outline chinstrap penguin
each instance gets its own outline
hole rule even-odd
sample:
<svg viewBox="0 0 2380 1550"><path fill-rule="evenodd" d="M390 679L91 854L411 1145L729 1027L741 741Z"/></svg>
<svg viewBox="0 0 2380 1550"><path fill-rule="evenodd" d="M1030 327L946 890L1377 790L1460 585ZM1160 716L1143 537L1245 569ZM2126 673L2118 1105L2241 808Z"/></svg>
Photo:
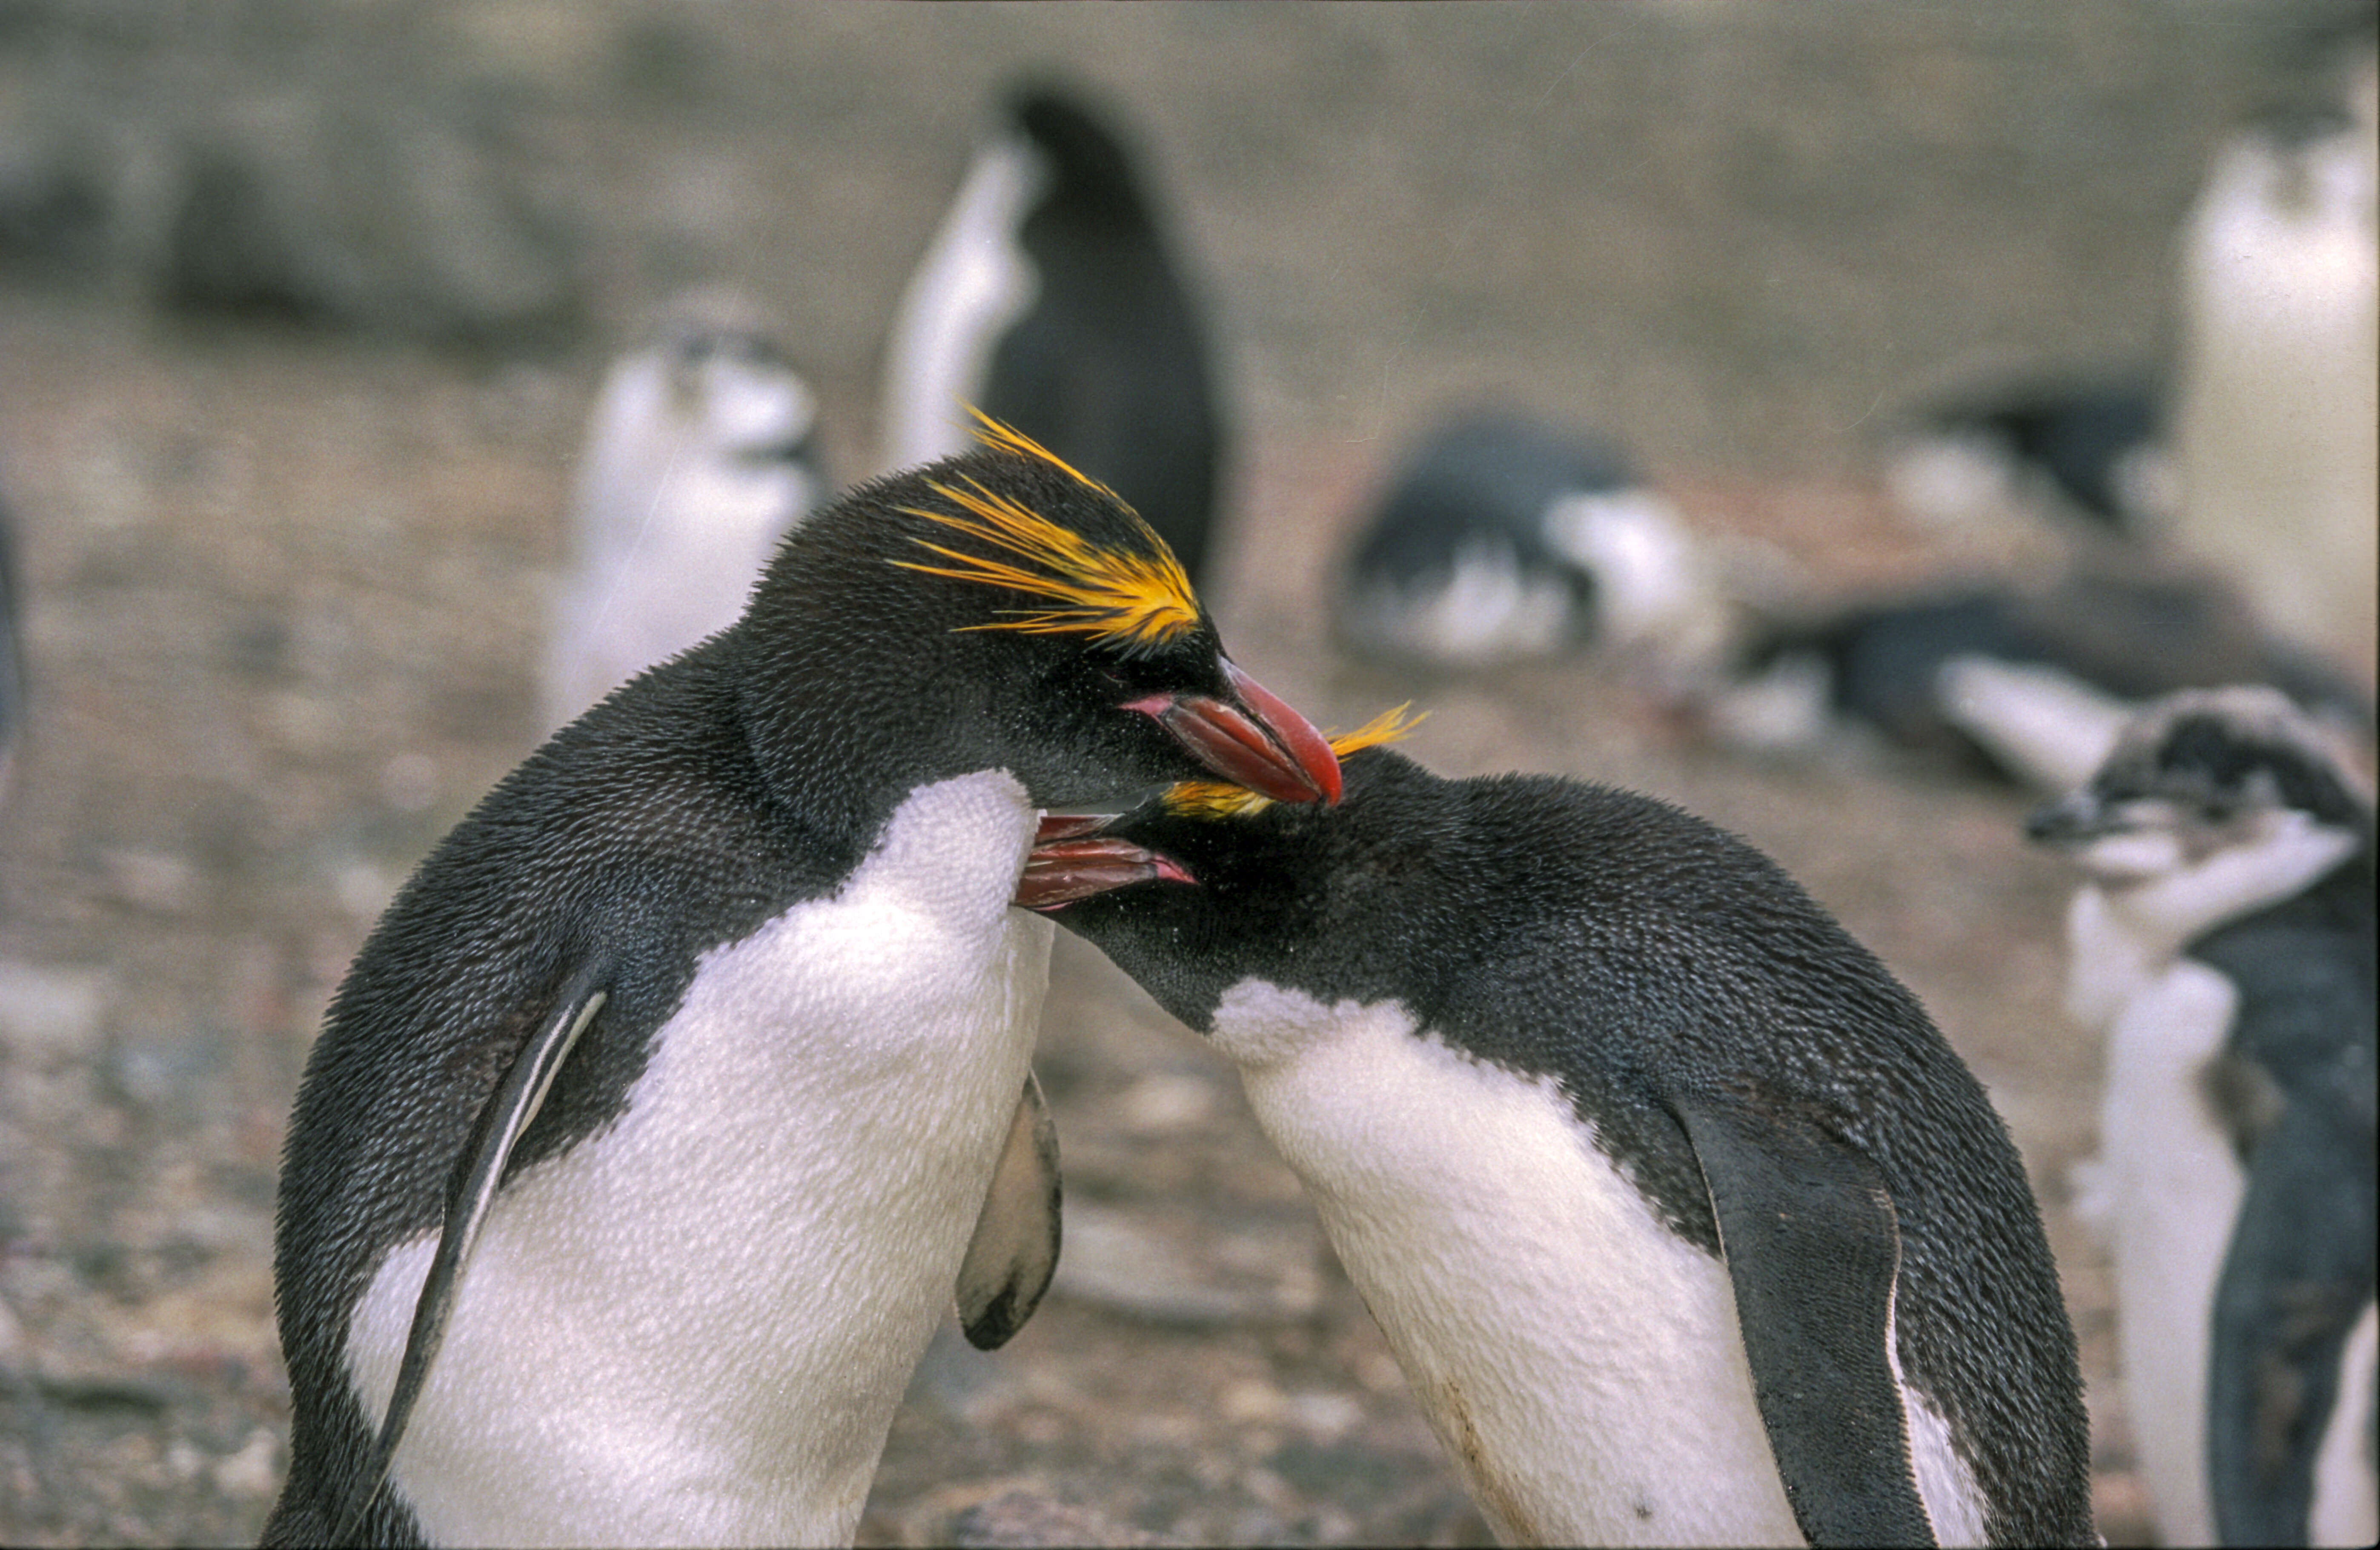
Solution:
<svg viewBox="0 0 2380 1550"><path fill-rule="evenodd" d="M1905 988L1780 869L1742 842L1655 799L1543 776L1441 780L1392 751L1354 751L1378 727L1344 742L1345 799L1325 815L1195 786L1050 847L1061 885L1043 890L1038 855L1024 897L1094 944L1239 1067L1258 1121L1310 1191L1333 1244L1390 1340L1418 1401L1500 1539L1524 1544L2093 1544L2088 1439L2072 1335L2023 1167L1984 1093ZM1111 890L1083 858L1113 846Z"/></svg>
<svg viewBox="0 0 2380 1550"><path fill-rule="evenodd" d="M620 684L735 622L780 538L829 494L818 453L816 402L752 303L733 292L706 288L677 297L666 308L654 339L613 364L590 414L570 518L568 575L556 599L543 675L542 700L547 730L568 721Z"/></svg>
<svg viewBox="0 0 2380 1550"><path fill-rule="evenodd" d="M1299 801L1336 798L1338 766L1319 733L1232 664L1165 546L1118 499L1013 430L987 422L981 450L851 490L786 539L737 624L637 678L550 739L438 846L383 915L339 989L309 1063L287 1140L278 1209L275 1300L295 1404L290 1479L265 1531L267 1544L848 1543L904 1385L953 1295L970 1338L997 1345L1030 1314L1057 1254L1055 1158L1028 1070L1051 927L1009 904L1044 807L1117 798L1205 769Z"/></svg>
<svg viewBox="0 0 2380 1550"><path fill-rule="evenodd" d="M1443 423L1411 454L1346 560L1337 587L1333 623L1342 641L1354 650L1451 668L1481 667L1591 646L1656 659L1690 656L1710 644L1721 617L1682 517L1669 502L1639 478L1617 450L1506 412L1480 412Z"/></svg>
<svg viewBox="0 0 2380 1550"><path fill-rule="evenodd" d="M2115 1262L2120 1347L2132 1424L2160 1534L2167 1544L2369 1544L2380 1529L2374 1492L2375 1179L2374 852L2370 798L2303 716L2270 690L2238 688L2177 696L2143 712L2087 787L2034 816L2032 835L2070 854L2087 876L2069 912L2070 1011L2107 1037L2101 1157L2088 1173L2082 1206L2107 1232Z"/></svg>
<svg viewBox="0 0 2380 1550"><path fill-rule="evenodd" d="M880 427L883 467L905 467L950 454L964 442L969 404L1015 427L1124 496L1171 546L1194 583L1205 586L1229 434L1205 323L1153 188L1120 135L1075 92L1045 83L1018 88L1005 103L1001 130L983 146L906 289L887 345Z"/></svg>

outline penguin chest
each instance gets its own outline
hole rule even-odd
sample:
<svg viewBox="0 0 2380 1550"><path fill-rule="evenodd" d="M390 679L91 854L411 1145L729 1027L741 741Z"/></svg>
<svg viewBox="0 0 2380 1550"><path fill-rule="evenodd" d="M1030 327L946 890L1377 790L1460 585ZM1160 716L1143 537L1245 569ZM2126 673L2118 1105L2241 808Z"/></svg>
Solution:
<svg viewBox="0 0 2380 1550"><path fill-rule="evenodd" d="M636 491L645 520L604 556L577 604L589 615L588 637L605 644L616 660L629 659L631 675L735 623L776 544L813 495L804 471L783 461L764 465L736 458L727 449L698 447L672 461L650 489Z"/></svg>
<svg viewBox="0 0 2380 1550"><path fill-rule="evenodd" d="M613 1124L519 1176L496 1202L459 1284L448 1334L390 1475L432 1540L444 1543L847 1542L906 1378L942 1314L1023 1084L1045 981L1051 926L1006 906L1036 818L1014 780L991 771L920 789L895 813L883 841L835 895L798 904L748 937L706 954ZM435 1234L401 1245L380 1267L350 1324L349 1366L367 1417L382 1414Z"/></svg>
<svg viewBox="0 0 2380 1550"><path fill-rule="evenodd" d="M814 478L806 469L783 460L757 463L726 448L698 443L681 427L666 447L650 449L657 465L609 469L620 485L589 496L607 508L593 518L577 572L556 596L554 631L547 662L548 712L556 721L573 716L623 682L735 623L777 542L818 498Z"/></svg>
<svg viewBox="0 0 2380 1550"><path fill-rule="evenodd" d="M1238 1062L1258 1120L1311 1192L1333 1244L1396 1352L1417 1399L1500 1538L1511 1543L1802 1544L1760 1421L1724 1265L1667 1228L1552 1083L1476 1061L1420 1033L1399 1004L1329 1006L1254 980L1227 992L1214 1017L1215 1043Z"/></svg>

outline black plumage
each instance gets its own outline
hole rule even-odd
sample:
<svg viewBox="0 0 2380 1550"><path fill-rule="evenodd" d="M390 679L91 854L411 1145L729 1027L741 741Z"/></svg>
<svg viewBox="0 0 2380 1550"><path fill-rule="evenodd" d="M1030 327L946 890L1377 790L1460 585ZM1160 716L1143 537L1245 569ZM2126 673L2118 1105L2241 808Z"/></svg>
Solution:
<svg viewBox="0 0 2380 1550"><path fill-rule="evenodd" d="M2368 731L2374 722L2371 697L2337 668L2262 627L2234 590L2193 569L2119 562L2079 564L2044 587L1990 581L1940 586L1851 603L1814 618L1776 622L1755 633L1739 650L1736 682L1747 684L1797 662L1818 667L1829 715L1875 729L1895 745L2021 779L2032 771L2001 767L1993 752L1976 741L1944 678L1944 667L1963 659L2053 669L2118 710L2180 690L2241 683L2269 684L2325 721Z"/></svg>
<svg viewBox="0 0 2380 1550"><path fill-rule="evenodd" d="M2008 462L2021 486L2053 491L2069 508L2102 526L2138 533L2164 515L2157 490L2143 477L2146 459L2162 454L2166 439L2164 395L2153 382L2137 381L2019 383L1947 403L1925 416L1926 427L1936 434L1961 437L1989 447Z"/></svg>
<svg viewBox="0 0 2380 1550"><path fill-rule="evenodd" d="M1228 435L1205 328L1148 184L1119 136L1076 96L1052 86L1020 91L1010 104L1010 121L1045 155L1050 174L1046 190L1025 217L1018 237L1038 273L1039 298L997 342L984 386L982 406L1122 494L1173 549L1195 583L1206 580Z"/></svg>
<svg viewBox="0 0 2380 1550"><path fill-rule="evenodd" d="M1604 588L1634 579L1602 577L1588 556L1563 543L1550 523L1555 508L1567 498L1615 496L1637 488L1637 477L1617 449L1597 440L1570 435L1519 414L1486 410L1451 418L1419 442L1405 458L1343 564L1333 606L1339 636L1352 648L1451 662L1558 650L1596 639ZM1467 566L1508 580L1466 601L1449 595Z"/></svg>
<svg viewBox="0 0 2380 1550"><path fill-rule="evenodd" d="M1509 1072L1553 1077L1605 1151L1674 1232L1715 1254L1734 1189L1723 1186L1715 1140L1779 1156L1795 1149L1882 1185L1899 1222L1898 1350L1905 1374L1943 1412L1987 1500L1994 1544L2092 1543L2087 1434L2073 1343L2036 1206L2003 1124L1914 998L1782 870L1742 842L1658 800L1537 775L1446 781L1385 750L1350 757L1344 803L1327 814L1278 807L1227 819L1145 809L1114 827L1116 838L1179 860L1197 884L1130 887L1068 904L1056 918L1097 945L1192 1028L1210 1028L1224 991L1250 978L1298 990L1325 1004L1402 1002L1426 1035ZM1819 1490L1796 1490L1900 1425L1835 1414L1823 1433L1779 1425L1770 1405L1792 1401L1766 1387L1760 1400L1798 1518L1817 1541L1845 1529ZM1908 1518L1852 1516L1864 1532L1907 1532ZM1832 1282L1847 1266L1813 1263L1794 1267L1809 1283ZM1770 1352L1767 1377L1808 1357ZM1828 1375L1813 1361L1796 1374L1815 1386Z"/></svg>

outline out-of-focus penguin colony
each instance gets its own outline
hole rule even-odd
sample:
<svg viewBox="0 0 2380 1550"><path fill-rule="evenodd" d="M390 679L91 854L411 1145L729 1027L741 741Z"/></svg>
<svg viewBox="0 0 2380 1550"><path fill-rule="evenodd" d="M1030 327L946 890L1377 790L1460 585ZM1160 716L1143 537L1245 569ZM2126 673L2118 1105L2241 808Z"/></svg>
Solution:
<svg viewBox="0 0 2380 1550"><path fill-rule="evenodd" d="M2374 1536L2372 814L2375 494L2375 76L2364 5L1989 6L938 8L43 4L0 4L0 1493L10 1544L252 1540L287 1462L269 1271L273 1178L291 1094L332 986L408 869L502 772L623 679L730 623L774 541L842 486L959 450L975 404L1119 490L1172 542L1250 670L1336 728L1406 698L1431 714L1405 748L1445 775L1536 769L1632 786L1706 816L1772 854L1915 990L2010 1125L2046 1216L2089 1384L2096 1517L2111 1544ZM1065 1251L1048 1305L996 1356L938 1338L894 1426L861 1543L1487 1543L1488 1533L1227 1068L1088 948L1060 946L1038 1064L1066 1144Z"/></svg>

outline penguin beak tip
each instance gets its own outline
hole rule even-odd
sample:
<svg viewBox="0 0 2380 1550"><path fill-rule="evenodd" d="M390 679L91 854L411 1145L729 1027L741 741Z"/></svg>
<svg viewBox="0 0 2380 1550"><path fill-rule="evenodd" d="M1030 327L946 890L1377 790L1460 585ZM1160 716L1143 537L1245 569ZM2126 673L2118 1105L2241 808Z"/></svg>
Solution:
<svg viewBox="0 0 2380 1550"><path fill-rule="evenodd" d="M1321 733L1302 715L1225 657L1221 663L1230 698L1207 696L1154 696L1127 703L1123 708L1152 716L1198 763L1220 777L1281 803L1336 805L1342 793L1342 777L1336 755Z"/></svg>

